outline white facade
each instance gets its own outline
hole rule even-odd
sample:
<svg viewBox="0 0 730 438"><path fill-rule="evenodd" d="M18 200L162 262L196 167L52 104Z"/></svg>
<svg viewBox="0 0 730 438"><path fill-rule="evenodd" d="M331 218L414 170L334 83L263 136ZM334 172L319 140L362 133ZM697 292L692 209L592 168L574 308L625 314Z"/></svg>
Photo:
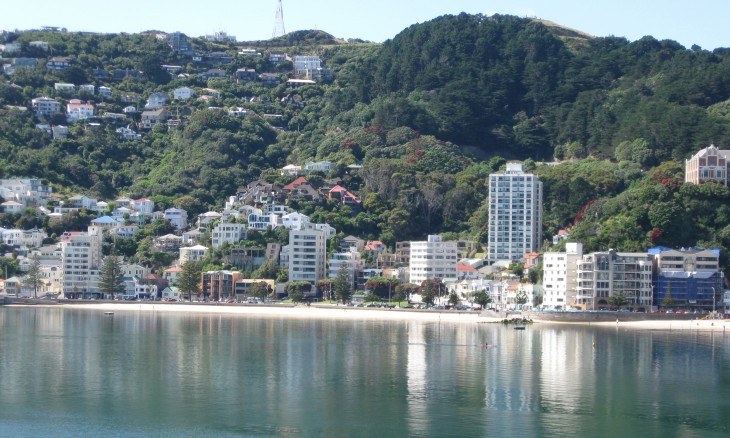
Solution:
<svg viewBox="0 0 730 438"><path fill-rule="evenodd" d="M489 175L489 238L487 259L492 261L505 260L511 261L522 260L527 253L539 251L542 240L542 184L536 175L525 173L522 164L514 163L508 163L504 173Z"/></svg>
<svg viewBox="0 0 730 438"><path fill-rule="evenodd" d="M577 275L578 263L582 257L582 243L566 243L566 252L548 252L543 254L543 307L555 309L563 309L575 303L577 284Z"/></svg>
<svg viewBox="0 0 730 438"><path fill-rule="evenodd" d="M39 116L45 116L60 112L61 110L61 104L57 101L51 98L47 97L40 97L32 99L32 108L35 113Z"/></svg>
<svg viewBox="0 0 730 438"><path fill-rule="evenodd" d="M0 182L0 196L6 200L13 200L28 206L44 206L50 197L52 192L51 187L43 185L40 180L34 179L2 179Z"/></svg>
<svg viewBox="0 0 730 438"><path fill-rule="evenodd" d="M326 237L324 232L315 228L310 223L303 228L298 230L294 229L289 232L288 261L289 281L306 281L313 282L325 278L326 241Z"/></svg>
<svg viewBox="0 0 730 438"><path fill-rule="evenodd" d="M94 117L94 106L90 104L86 104L77 99L71 99L67 105L67 112L66 117L68 122L70 123Z"/></svg>
<svg viewBox="0 0 730 438"><path fill-rule="evenodd" d="M335 165L335 163L327 161L322 161L318 162L305 162L305 168L307 172L318 171L322 172L327 173L333 169Z"/></svg>
<svg viewBox="0 0 730 438"><path fill-rule="evenodd" d="M145 108L149 109L153 109L160 108L165 105L168 101L168 96L164 93L160 92L156 92L151 94L148 98Z"/></svg>
<svg viewBox="0 0 730 438"><path fill-rule="evenodd" d="M182 247L179 249L180 257L180 263L181 265L189 261L195 261L205 257L208 250L208 248L204 246L200 245L189 247Z"/></svg>
<svg viewBox="0 0 730 438"><path fill-rule="evenodd" d="M315 70L321 68L321 60L319 56L311 55L295 55L293 59L294 71L295 75L299 75L304 74L310 70Z"/></svg>
<svg viewBox="0 0 730 438"><path fill-rule="evenodd" d="M15 201L6 201L1 204L0 205L2 207L1 211L5 213L22 213L26 209L25 205Z"/></svg>
<svg viewBox="0 0 730 438"><path fill-rule="evenodd" d="M177 208L170 208L164 211L164 219L168 221L179 230L186 229L188 225L187 220L187 213L185 210Z"/></svg>
<svg viewBox="0 0 730 438"><path fill-rule="evenodd" d="M246 239L247 235L247 224L229 223L221 222L212 231L212 248L218 248L226 242L232 245L234 245L241 241Z"/></svg>
<svg viewBox="0 0 730 438"><path fill-rule="evenodd" d="M3 243L10 246L25 248L41 248L43 241L47 236L45 231L36 229L26 230L14 229L4 230L0 229L0 233Z"/></svg>
<svg viewBox="0 0 730 438"><path fill-rule="evenodd" d="M363 271L364 266L364 262L361 258L360 254L356 248L352 248L347 252L334 253L329 260L329 270L328 274L329 278L337 278L340 272L344 270L347 274L347 278L352 288L356 288L358 278Z"/></svg>
<svg viewBox="0 0 730 438"><path fill-rule="evenodd" d="M610 250L605 252L596 252L584 255L578 263L578 282L576 298L576 304L586 308L597 309L601 306L608 305L610 297L621 293L626 297L629 305L636 305L650 307L653 293L652 284L653 261L650 255L646 253L621 253Z"/></svg>
<svg viewBox="0 0 730 438"><path fill-rule="evenodd" d="M259 214L253 213L248 216L248 229L253 230L261 231L265 231L269 228L274 229L281 225L282 221L281 217L273 213L269 214Z"/></svg>
<svg viewBox="0 0 730 438"><path fill-rule="evenodd" d="M130 204L131 208L136 211L142 214L150 215L154 212L155 206L154 202L152 200L145 198L139 198L141 199L133 200Z"/></svg>
<svg viewBox="0 0 730 438"><path fill-rule="evenodd" d="M303 214L296 212L291 212L293 213L286 214L282 216L282 223L285 228L290 229L300 229L305 224L310 223L309 217Z"/></svg>
<svg viewBox="0 0 730 438"><path fill-rule="evenodd" d="M410 283L420 285L424 280L437 278L448 279L457 279L457 244L453 241L442 241L440 235L429 235L426 241L414 241L410 243L410 262L409 266L410 274Z"/></svg>
<svg viewBox="0 0 730 438"><path fill-rule="evenodd" d="M63 279L62 284L63 292L66 297L90 296L99 295L98 284L100 271L102 264L102 231L96 227L89 227L87 232L70 232L64 233L61 239L61 259L63 267Z"/></svg>
<svg viewBox="0 0 730 438"><path fill-rule="evenodd" d="M173 91L173 95L174 99L178 100L181 99L188 99L194 96L196 91L188 87L181 87L174 90Z"/></svg>

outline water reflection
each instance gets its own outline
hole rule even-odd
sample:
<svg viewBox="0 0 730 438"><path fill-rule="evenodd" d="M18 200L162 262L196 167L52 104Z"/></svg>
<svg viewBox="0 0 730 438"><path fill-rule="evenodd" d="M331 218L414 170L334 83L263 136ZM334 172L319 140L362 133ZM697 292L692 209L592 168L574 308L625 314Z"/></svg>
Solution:
<svg viewBox="0 0 730 438"><path fill-rule="evenodd" d="M729 433L725 420L730 414L730 337L720 333L682 332L641 332L610 328L535 325L522 332L501 325L296 319L222 315L185 315L130 311L108 316L96 311L31 308L0 308L0 435L8 435L151 434L163 436L239 435L498 436L696 435ZM496 344L495 348L479 348L482 343Z"/></svg>

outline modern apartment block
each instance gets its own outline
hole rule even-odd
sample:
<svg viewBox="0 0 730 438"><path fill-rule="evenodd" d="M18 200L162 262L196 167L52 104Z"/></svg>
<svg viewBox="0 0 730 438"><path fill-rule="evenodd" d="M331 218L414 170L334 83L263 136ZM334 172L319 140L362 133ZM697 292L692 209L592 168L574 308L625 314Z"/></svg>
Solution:
<svg viewBox="0 0 730 438"><path fill-rule="evenodd" d="M44 206L51 196L52 188L43 184L39 179L0 179L0 196L6 201L12 200L27 206Z"/></svg>
<svg viewBox="0 0 730 438"><path fill-rule="evenodd" d="M212 247L217 248L221 246L226 242L232 245L234 245L241 241L246 239L247 235L247 224L229 223L225 223L221 222L212 230Z"/></svg>
<svg viewBox="0 0 730 438"><path fill-rule="evenodd" d="M61 110L61 103L49 97L38 97L31 100L31 102L33 111L40 117L44 116L48 116L55 113L59 113Z"/></svg>
<svg viewBox="0 0 730 438"><path fill-rule="evenodd" d="M202 281L202 293L207 296L213 301L217 301L222 298L231 298L235 297L235 287L241 272L224 270L218 271L210 271L201 273Z"/></svg>
<svg viewBox="0 0 730 438"><path fill-rule="evenodd" d="M352 289L357 289L358 280L364 268L364 263L359 252L356 247L352 247L349 251L334 253L329 260L329 278L332 279L337 278L340 272L344 270L347 274L347 277Z"/></svg>
<svg viewBox="0 0 730 438"><path fill-rule="evenodd" d="M566 243L566 252L546 252L543 256L543 306L548 308L559 309L566 309L566 306L571 306L575 305L577 301L584 305L586 298L584 297L577 299L576 295L577 287L577 273L578 263L581 259L583 255L582 243Z"/></svg>
<svg viewBox="0 0 730 438"><path fill-rule="evenodd" d="M536 175L525 173L523 165L519 163L508 163L504 173L490 174L489 179L489 213L488 224L489 238L487 259L491 261L506 260L512 261L523 259L524 255L539 250L542 240L542 184Z"/></svg>
<svg viewBox="0 0 730 438"><path fill-rule="evenodd" d="M609 306L609 297L623 293L628 301L628 305L633 307L640 306L649 311L652 300L652 275L653 263L651 255L647 253L626 253L610 250L603 252L596 252L584 255L577 265L578 284L576 294L576 305L588 309L597 309L602 306Z"/></svg>
<svg viewBox="0 0 730 438"><path fill-rule="evenodd" d="M437 278L446 279L456 279L458 275L457 270L457 243L454 241L442 241L441 235L429 235L426 241L412 241L410 244L410 259L409 263L410 277L410 283L420 285L424 280Z"/></svg>
<svg viewBox="0 0 730 438"><path fill-rule="evenodd" d="M186 229L188 225L187 220L187 213L185 210L177 208L169 208L164 211L163 215L164 219L170 222L177 230L181 230Z"/></svg>
<svg viewBox="0 0 730 438"><path fill-rule="evenodd" d="M665 300L671 298L671 302L676 306L687 308L697 308L710 311L720 309L724 280L724 275L720 268L719 262L720 254L719 250L707 250L696 248L682 249L678 250L662 247L649 249L655 260L656 285L653 291L655 305L664 306Z"/></svg>
<svg viewBox="0 0 730 438"><path fill-rule="evenodd" d="M308 281L313 283L324 278L325 278L326 262L326 234L324 230L317 229L314 224L305 224L299 229L292 229L289 233L289 244L287 246L289 281Z"/></svg>
<svg viewBox="0 0 730 438"><path fill-rule="evenodd" d="M708 182L715 182L730 186L730 150L721 150L711 144L709 147L702 149L685 162L685 182L697 184Z"/></svg>
<svg viewBox="0 0 730 438"><path fill-rule="evenodd" d="M87 232L66 232L61 237L61 259L63 270L63 276L62 285L63 293L66 298L100 298L101 294L98 287L99 277L102 264L102 248L103 234L100 228L91 226Z"/></svg>

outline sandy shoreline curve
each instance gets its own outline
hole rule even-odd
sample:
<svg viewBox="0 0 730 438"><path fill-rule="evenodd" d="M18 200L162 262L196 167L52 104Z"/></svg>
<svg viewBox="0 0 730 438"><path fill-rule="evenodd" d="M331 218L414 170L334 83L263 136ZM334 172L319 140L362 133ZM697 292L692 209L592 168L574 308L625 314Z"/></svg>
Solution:
<svg viewBox="0 0 730 438"><path fill-rule="evenodd" d="M51 308L65 308L91 310L97 310L107 312L158 312L212 314L254 315L305 318L339 319L348 320L373 320L422 321L465 322L469 323L482 322L498 322L502 319L482 317L479 312L434 312L414 311L402 309L357 308L342 306L330 306L320 305L316 306L266 305L235 306L223 304L175 304L154 302L156 303L86 303L80 304L72 303L46 306L36 305Z"/></svg>
<svg viewBox="0 0 730 438"><path fill-rule="evenodd" d="M420 310L367 308L360 308L322 304L309 306L301 305L234 305L210 303L191 304L155 302L115 303L109 302L87 303L76 303L69 301L56 304L11 304L6 307L35 307L77 309L119 313L137 312L184 313L271 316L282 317L332 319L357 321L364 320L416 321L476 323L500 323L504 317L485 316L478 312L427 311ZM626 329L676 331L713 331L730 333L730 319L706 320L654 320L632 321L576 321L544 320L534 319L533 323L551 325L555 324L584 326L615 327Z"/></svg>
<svg viewBox="0 0 730 438"><path fill-rule="evenodd" d="M588 326L611 327L616 327L624 329L658 330L665 331L713 331L730 333L730 320L725 319L711 320L697 320L654 320L632 321L621 321L617 322L613 321L590 322L584 321L580 322L556 321L535 321L544 324L562 324Z"/></svg>

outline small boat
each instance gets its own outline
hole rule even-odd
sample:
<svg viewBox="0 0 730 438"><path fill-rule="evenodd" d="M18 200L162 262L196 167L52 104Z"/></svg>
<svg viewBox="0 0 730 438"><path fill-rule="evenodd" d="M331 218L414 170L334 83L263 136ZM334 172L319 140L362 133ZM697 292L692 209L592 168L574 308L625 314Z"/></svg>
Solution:
<svg viewBox="0 0 730 438"><path fill-rule="evenodd" d="M518 326L514 327L514 330L524 330L527 328L524 326Z"/></svg>
<svg viewBox="0 0 730 438"><path fill-rule="evenodd" d="M113 312L107 311L109 312L104 312L104 315L114 315L114 312Z"/></svg>

